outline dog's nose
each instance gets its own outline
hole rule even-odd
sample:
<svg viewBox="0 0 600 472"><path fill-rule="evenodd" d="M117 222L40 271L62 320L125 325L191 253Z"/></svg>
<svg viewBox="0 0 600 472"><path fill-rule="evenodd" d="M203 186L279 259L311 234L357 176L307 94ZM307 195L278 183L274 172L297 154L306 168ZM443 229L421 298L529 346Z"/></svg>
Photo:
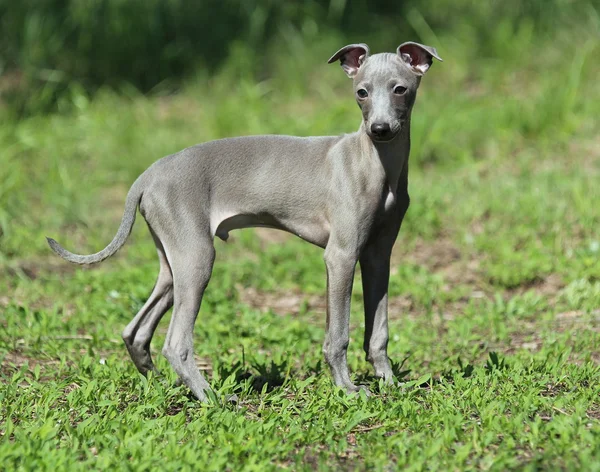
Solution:
<svg viewBox="0 0 600 472"><path fill-rule="evenodd" d="M371 126L371 132L374 137L379 138L385 138L389 136L391 131L390 125L387 123L373 123Z"/></svg>

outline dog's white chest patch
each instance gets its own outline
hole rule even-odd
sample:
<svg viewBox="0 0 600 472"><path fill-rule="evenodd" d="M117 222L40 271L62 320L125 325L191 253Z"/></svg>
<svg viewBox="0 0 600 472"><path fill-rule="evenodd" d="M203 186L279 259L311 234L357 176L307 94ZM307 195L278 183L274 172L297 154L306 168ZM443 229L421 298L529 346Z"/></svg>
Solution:
<svg viewBox="0 0 600 472"><path fill-rule="evenodd" d="M394 208L394 207L396 203L396 197L394 192L390 189L389 189L385 199L384 206L384 210L386 213Z"/></svg>

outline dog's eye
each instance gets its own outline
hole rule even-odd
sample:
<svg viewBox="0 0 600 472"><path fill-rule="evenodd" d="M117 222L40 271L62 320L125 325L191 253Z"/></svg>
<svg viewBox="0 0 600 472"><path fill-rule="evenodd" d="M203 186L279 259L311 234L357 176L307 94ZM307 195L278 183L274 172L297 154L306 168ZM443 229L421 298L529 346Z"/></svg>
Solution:
<svg viewBox="0 0 600 472"><path fill-rule="evenodd" d="M394 94L401 95L405 94L407 90L407 88L402 86L396 86L394 89Z"/></svg>
<svg viewBox="0 0 600 472"><path fill-rule="evenodd" d="M359 89L356 93L359 98L364 99L368 97L368 93L367 90L363 89Z"/></svg>

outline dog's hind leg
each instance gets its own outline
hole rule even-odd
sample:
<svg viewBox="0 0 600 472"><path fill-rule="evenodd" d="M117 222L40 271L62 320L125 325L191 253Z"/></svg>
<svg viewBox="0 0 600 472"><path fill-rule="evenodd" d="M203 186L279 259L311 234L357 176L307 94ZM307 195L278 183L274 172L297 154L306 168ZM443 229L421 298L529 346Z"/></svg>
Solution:
<svg viewBox="0 0 600 472"><path fill-rule="evenodd" d="M180 379L200 401L207 401L206 391L210 390L210 386L198 369L194 359L193 340L194 325L199 311L204 291L210 279L215 256L215 251L212 239L208 234L198 237L191 238L190 232L186 234L187 242L176 244L173 251L165 241L166 249L173 274L174 290L174 307L171 321L162 352L178 375Z"/></svg>
<svg viewBox="0 0 600 472"><path fill-rule="evenodd" d="M138 370L145 376L149 370L156 372L150 353L150 343L155 330L159 322L164 315L173 305L173 282L172 273L162 243L151 230L156 245L159 258L160 270L155 286L150 296L144 305L123 332L122 336L131 357Z"/></svg>

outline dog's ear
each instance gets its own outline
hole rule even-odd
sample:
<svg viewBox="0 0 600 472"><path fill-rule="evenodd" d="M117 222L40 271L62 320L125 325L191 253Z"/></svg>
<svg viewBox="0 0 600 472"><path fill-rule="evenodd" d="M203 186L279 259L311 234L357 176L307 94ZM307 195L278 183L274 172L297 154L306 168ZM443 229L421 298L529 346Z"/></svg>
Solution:
<svg viewBox="0 0 600 472"><path fill-rule="evenodd" d="M358 44L353 44L345 46L338 51L329 59L328 63L332 63L339 59L342 67L347 76L351 78L355 77L359 69L369 54L369 47L363 43Z"/></svg>
<svg viewBox="0 0 600 472"><path fill-rule="evenodd" d="M432 58L435 58L440 61L443 61L434 47L427 46L413 42L406 42L397 47L397 53L404 62L416 73L420 75L424 75L432 64Z"/></svg>

